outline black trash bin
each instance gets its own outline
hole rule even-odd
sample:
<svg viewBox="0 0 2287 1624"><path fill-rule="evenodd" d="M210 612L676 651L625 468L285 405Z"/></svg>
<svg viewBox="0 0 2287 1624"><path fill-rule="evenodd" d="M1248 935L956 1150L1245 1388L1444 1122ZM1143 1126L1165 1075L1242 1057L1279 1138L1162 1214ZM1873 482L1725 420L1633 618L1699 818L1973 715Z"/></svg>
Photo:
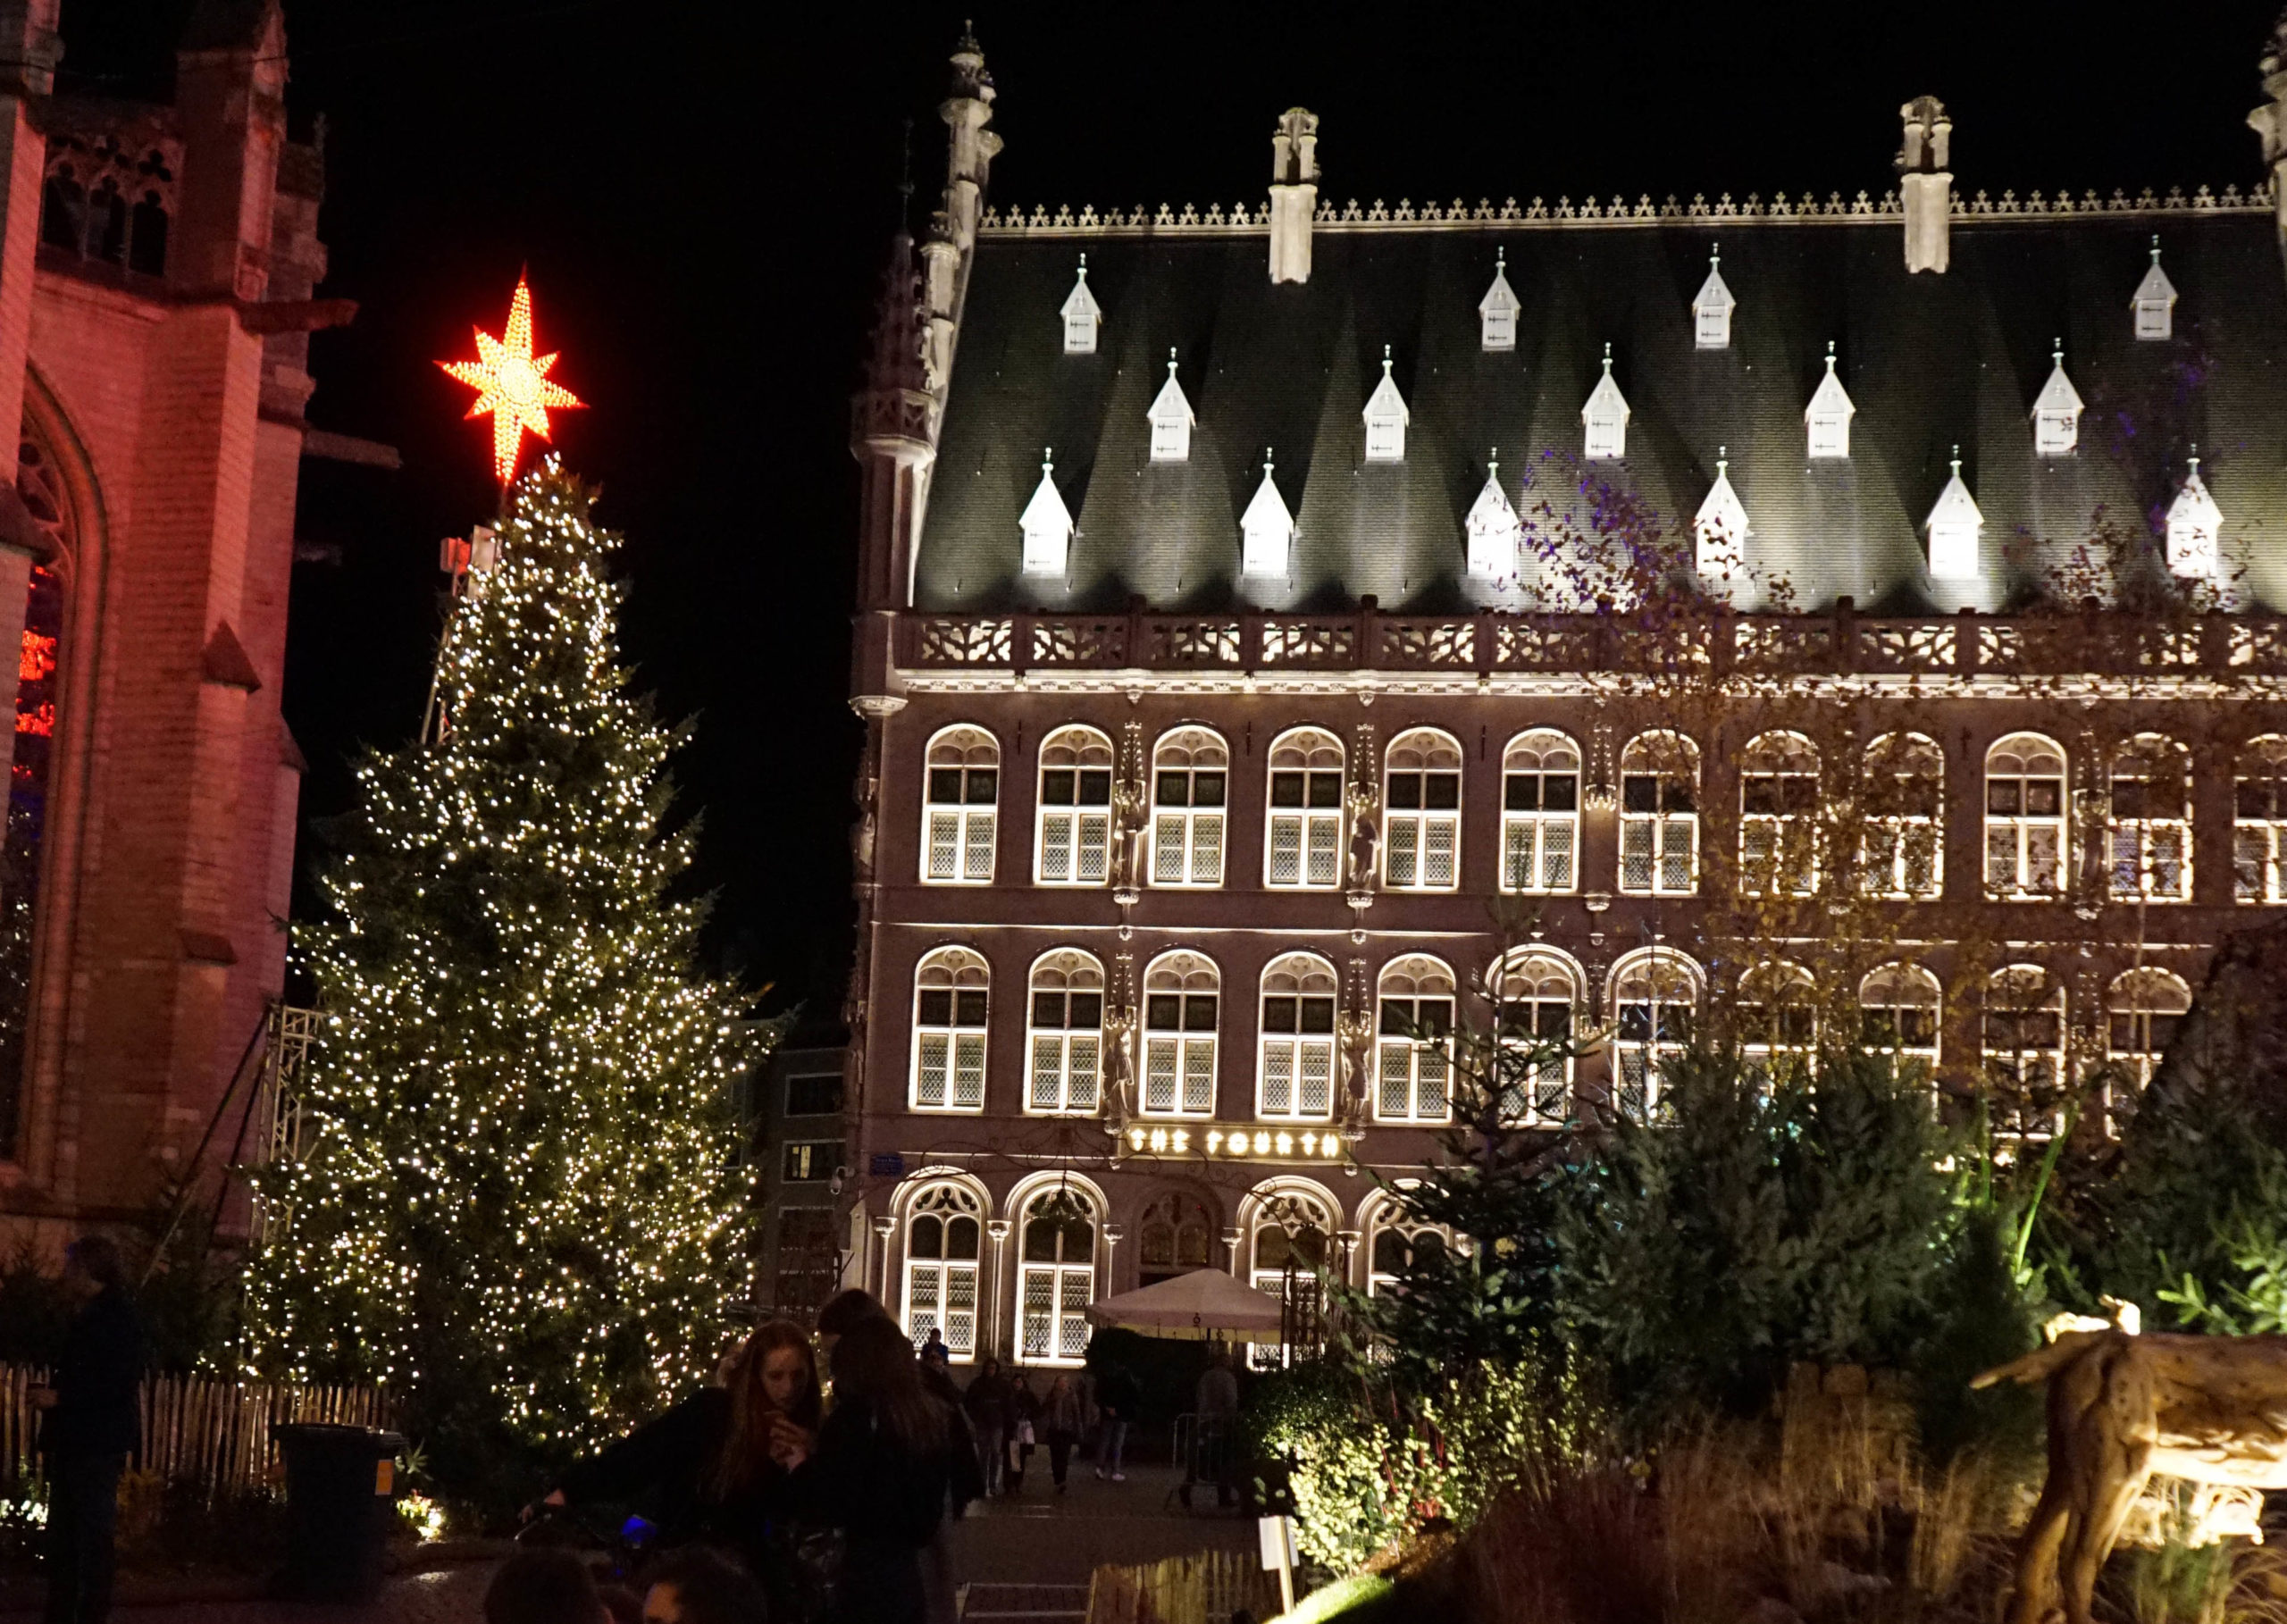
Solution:
<svg viewBox="0 0 2287 1624"><path fill-rule="evenodd" d="M272 1426L272 1437L280 1444L287 1478L288 1543L286 1561L272 1586L280 1596L307 1601L357 1602L376 1594L383 1575L386 1544L396 1511L396 1460L406 1449L401 1436L359 1427L309 1423L282 1423Z"/></svg>

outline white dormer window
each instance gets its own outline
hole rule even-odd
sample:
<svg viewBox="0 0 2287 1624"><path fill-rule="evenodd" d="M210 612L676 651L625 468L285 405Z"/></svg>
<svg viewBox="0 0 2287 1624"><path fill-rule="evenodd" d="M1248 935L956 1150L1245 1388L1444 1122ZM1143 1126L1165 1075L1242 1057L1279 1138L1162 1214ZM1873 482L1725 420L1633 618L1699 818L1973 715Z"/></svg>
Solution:
<svg viewBox="0 0 2287 1624"><path fill-rule="evenodd" d="M2151 264L2132 297L2132 306L2134 320L2134 337L2140 340L2166 340L2173 336L2173 307L2178 294L2160 265L2160 250L2157 235L2153 236L2150 252Z"/></svg>
<svg viewBox="0 0 2287 1624"><path fill-rule="evenodd" d="M1725 349L1730 346L1731 316L1737 302L1720 273L1720 253L1718 245L1712 247L1709 274L1692 303L1696 347L1701 349Z"/></svg>
<svg viewBox="0 0 2287 1624"><path fill-rule="evenodd" d="M2055 341L2052 372L2032 407L2037 454L2047 457L2071 454L2077 447L2078 423L2084 405L2063 368L2061 339Z"/></svg>
<svg viewBox="0 0 2287 1624"><path fill-rule="evenodd" d="M1022 571L1026 575L1060 578L1067 573L1069 540L1075 526L1071 515L1052 479L1052 451L1044 452L1041 481L1019 518L1023 537Z"/></svg>
<svg viewBox="0 0 2287 1624"><path fill-rule="evenodd" d="M1951 461L1952 474L1926 523L1929 540L1929 572L1934 579L1956 581L1973 580L1979 575L1979 535L1982 522L1981 514L1960 474L1961 460L1956 445Z"/></svg>
<svg viewBox="0 0 2287 1624"><path fill-rule="evenodd" d="M1066 354L1095 354L1102 313L1087 284L1085 254L1080 255L1077 280L1060 310L1063 333L1063 349Z"/></svg>
<svg viewBox="0 0 2287 1624"><path fill-rule="evenodd" d="M1696 571L1703 582L1714 583L1744 573L1744 541L1752 532L1744 506L1728 479L1727 448L1719 448L1718 475L1695 519Z"/></svg>
<svg viewBox="0 0 2287 1624"><path fill-rule="evenodd" d="M2166 515L2167 565L2172 574L2186 579L2216 581L2221 576L2220 529L2224 517L2200 476L2195 446L2185 481Z"/></svg>
<svg viewBox="0 0 2287 1624"><path fill-rule="evenodd" d="M1808 456L1813 458L1848 458L1850 423L1856 410L1836 372L1837 360L1831 340L1825 358L1826 372L1805 410Z"/></svg>
<svg viewBox="0 0 2287 1624"><path fill-rule="evenodd" d="M1171 347L1167 379L1146 414L1151 426L1150 459L1154 462L1183 462L1188 459L1191 432L1196 419L1177 379L1177 362L1175 349Z"/></svg>
<svg viewBox="0 0 2287 1624"><path fill-rule="evenodd" d="M1489 458L1487 480L1465 519L1470 576L1494 582L1513 579L1519 572L1519 554L1522 528L1520 517L1500 486L1497 478L1498 461Z"/></svg>
<svg viewBox="0 0 2287 1624"><path fill-rule="evenodd" d="M1392 375L1391 347L1386 345L1383 361L1384 375L1362 410L1366 427L1366 459L1371 461L1396 461L1403 459L1406 430L1411 414Z"/></svg>
<svg viewBox="0 0 2287 1624"><path fill-rule="evenodd" d="M1619 458L1625 456L1626 428L1631 411L1612 375L1611 345L1607 342L1603 363L1603 375L1582 408L1581 415L1585 429L1585 456L1589 459Z"/></svg>
<svg viewBox="0 0 2287 1624"><path fill-rule="evenodd" d="M1479 306L1481 328L1481 349L1487 352L1507 352L1515 348L1517 318L1521 306L1505 276L1505 247L1496 250L1496 274Z"/></svg>
<svg viewBox="0 0 2287 1624"><path fill-rule="evenodd" d="M1242 515L1243 547L1242 574L1246 577L1283 580L1289 575L1291 547L1295 523L1272 478L1273 465L1267 448L1262 482Z"/></svg>

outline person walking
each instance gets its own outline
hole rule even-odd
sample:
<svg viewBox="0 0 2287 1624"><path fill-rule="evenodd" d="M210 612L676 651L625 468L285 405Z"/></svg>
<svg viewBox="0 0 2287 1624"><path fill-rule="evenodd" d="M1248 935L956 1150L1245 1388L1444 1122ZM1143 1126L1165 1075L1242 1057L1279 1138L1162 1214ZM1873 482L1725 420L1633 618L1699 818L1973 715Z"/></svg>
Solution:
<svg viewBox="0 0 2287 1624"><path fill-rule="evenodd" d="M1124 1445L1141 1400L1140 1384L1125 1365L1114 1358L1105 1357L1096 1373L1096 1402L1102 1416L1095 1452L1094 1476L1118 1483L1126 1480L1123 1466Z"/></svg>
<svg viewBox="0 0 2287 1624"><path fill-rule="evenodd" d="M980 1487L976 1459L959 1444L955 1415L925 1384L915 1350L901 1328L884 1317L853 1324L837 1341L831 1360L834 1402L817 1435L815 1452L799 1459L786 1486L789 1501L845 1534L838 1624L924 1624L931 1609L920 1557L938 1534L950 1494L957 1509Z"/></svg>
<svg viewBox="0 0 2287 1624"><path fill-rule="evenodd" d="M1208 1363L1195 1385L1194 1444L1179 1494L1184 1507L1190 1508L1193 1489L1204 1475L1211 1475L1216 1484L1219 1507L1228 1509L1236 1501L1234 1462L1239 1394L1227 1352L1219 1342L1211 1348Z"/></svg>
<svg viewBox="0 0 2287 1624"><path fill-rule="evenodd" d="M139 1444L138 1393L146 1368L147 1344L142 1324L128 1292L124 1261L117 1243L102 1235L87 1235L68 1247L63 1284L80 1306L67 1331L51 1385L31 1389L32 1403L43 1412L40 1444L50 1486L45 1624L101 1624L110 1611L115 1566L116 1494L127 1461Z"/></svg>
<svg viewBox="0 0 2287 1624"><path fill-rule="evenodd" d="M1014 1387L1002 1374L998 1359L988 1354L970 1384L964 1397L964 1406L976 1436L987 1497L999 1495L1004 1487L1007 1447L1013 1422Z"/></svg>
<svg viewBox="0 0 2287 1624"><path fill-rule="evenodd" d="M1040 1402L1025 1375L1020 1372L1012 1379L1009 1441L1007 1445L1006 1494L1012 1498L1019 1496L1029 1461L1035 1450Z"/></svg>
<svg viewBox="0 0 2287 1624"><path fill-rule="evenodd" d="M1059 1494L1065 1492L1071 1453L1084 1429L1085 1414L1080 1395L1068 1373L1057 1373L1043 1402L1039 1426L1045 1436L1054 1486Z"/></svg>

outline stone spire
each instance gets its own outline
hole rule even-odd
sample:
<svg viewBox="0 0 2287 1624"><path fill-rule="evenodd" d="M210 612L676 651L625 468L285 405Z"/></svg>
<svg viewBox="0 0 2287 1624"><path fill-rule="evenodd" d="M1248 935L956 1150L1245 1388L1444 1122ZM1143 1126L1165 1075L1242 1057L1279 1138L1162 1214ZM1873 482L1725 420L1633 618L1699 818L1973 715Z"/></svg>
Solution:
<svg viewBox="0 0 2287 1624"><path fill-rule="evenodd" d="M2283 256L2287 256L2287 11L2283 11L2258 59L2258 70L2266 100L2248 115L2248 122L2260 137L2263 159L2272 190L2275 225Z"/></svg>
<svg viewBox="0 0 2287 1624"><path fill-rule="evenodd" d="M1901 106L1903 145L1897 158L1905 228L1905 260L1909 273L1928 271L1942 274L1949 264L1950 188L1952 177L1949 168L1950 120L1938 97L1924 95Z"/></svg>
<svg viewBox="0 0 2287 1624"><path fill-rule="evenodd" d="M1319 174L1315 153L1318 116L1298 106L1282 114L1274 134L1274 172L1272 177L1269 276L1273 282L1307 282L1311 272L1311 222L1315 213Z"/></svg>

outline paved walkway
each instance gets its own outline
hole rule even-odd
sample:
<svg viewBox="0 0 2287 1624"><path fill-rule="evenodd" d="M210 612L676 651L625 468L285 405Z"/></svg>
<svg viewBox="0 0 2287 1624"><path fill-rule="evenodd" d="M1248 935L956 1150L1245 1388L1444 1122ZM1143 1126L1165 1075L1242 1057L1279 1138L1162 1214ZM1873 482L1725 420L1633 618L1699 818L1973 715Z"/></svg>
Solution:
<svg viewBox="0 0 2287 1624"><path fill-rule="evenodd" d="M1138 1564L1210 1548L1253 1548L1254 1525L1234 1512L1215 1511L1211 1486L1201 1496L1201 1514L1185 1514L1175 1496L1182 1474L1170 1467L1135 1466L1123 1484L1099 1480L1084 1462L1075 1462L1067 1493L1058 1495L1043 1465L1027 1475L1022 1495L980 1503L949 1531L956 1581L962 1586L968 1624L1069 1624L1084 1616L1089 1576L1099 1564ZM124 1624L477 1624L492 1561L472 1561L390 1579L374 1603L352 1608L284 1603L257 1598L252 1583L190 1586L125 1578L114 1616ZM18 1624L35 1616L38 1592L29 1586L0 1586L0 1620Z"/></svg>

